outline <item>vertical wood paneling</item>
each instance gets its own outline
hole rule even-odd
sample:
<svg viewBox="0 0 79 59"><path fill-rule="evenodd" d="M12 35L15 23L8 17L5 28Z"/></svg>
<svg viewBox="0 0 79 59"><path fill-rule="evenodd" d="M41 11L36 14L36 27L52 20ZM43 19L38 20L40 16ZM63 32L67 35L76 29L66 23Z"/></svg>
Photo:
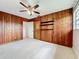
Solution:
<svg viewBox="0 0 79 59"><path fill-rule="evenodd" d="M41 19L39 18L35 18L36 21L34 21L34 36L36 39L40 39L40 21L37 21ZM36 26L36 24L37 24L37 25Z"/></svg>
<svg viewBox="0 0 79 59"><path fill-rule="evenodd" d="M9 14L2 12L0 12L0 44L2 44L14 41L19 40L23 39L22 38L22 34L23 30L22 27L23 23L22 25L23 21L22 22L23 18Z"/></svg>
<svg viewBox="0 0 79 59"><path fill-rule="evenodd" d="M3 17L1 12L0 19L0 41L1 45L3 42L2 38L3 40L3 30L4 32L3 27L3 19L2 21Z"/></svg>
<svg viewBox="0 0 79 59"><path fill-rule="evenodd" d="M54 25L50 25L50 26L42 26L42 27L38 26L39 27L39 31L41 32L39 33L36 31L36 28L35 28L35 33L37 32L37 35L34 35L37 36L37 39L39 36L37 36L38 34L40 34L40 40L47 41L47 42L56 43L56 44L60 44L60 45L68 46L68 47L72 47L72 33L74 32L72 31L72 26L73 24L72 24L72 9L68 9L68 10L63 10L64 11L56 12L56 13L53 13L45 16L41 16L40 18L41 18L38 23L40 23L40 25L42 24L40 22L50 21L50 20L54 20ZM52 29L53 28L53 30L40 30L42 28L42 29ZM37 26L37 23L35 23L34 25ZM37 18L38 19L38 18Z"/></svg>

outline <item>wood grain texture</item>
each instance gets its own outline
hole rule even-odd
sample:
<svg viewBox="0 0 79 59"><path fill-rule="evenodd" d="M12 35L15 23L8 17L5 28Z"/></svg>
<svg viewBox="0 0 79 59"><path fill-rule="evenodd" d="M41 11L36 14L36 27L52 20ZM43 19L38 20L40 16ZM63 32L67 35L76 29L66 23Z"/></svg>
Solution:
<svg viewBox="0 0 79 59"><path fill-rule="evenodd" d="M44 41L51 42L51 43L55 43L55 44L64 45L64 46L72 47L72 42L73 40L72 40L72 37L73 36L72 33L73 33L73 29L72 29L73 26L72 26L73 24L72 23L74 23L72 22L72 9L63 10L64 11L56 12L56 13L53 13L45 16L42 16L40 17L40 21L38 17L33 20L37 20L38 19L39 21L34 21L34 25L36 26L34 27L34 32L35 34L34 34L35 36L34 36L36 39L39 39ZM42 26L42 29L50 29L50 30L41 30L41 26L40 25L42 24L40 22L50 21L53 20L54 21L54 25L50 25L50 26ZM37 22L37 23L36 22ZM52 29L52 30L51 30ZM38 30L38 31L37 31ZM40 33L39 33L40 32Z"/></svg>
<svg viewBox="0 0 79 59"><path fill-rule="evenodd" d="M2 44L14 41L19 40L20 40L24 37L22 37L23 29L23 18L9 14L2 12L0 12L0 44Z"/></svg>
<svg viewBox="0 0 79 59"><path fill-rule="evenodd" d="M33 20L37 20L35 21L34 22L34 38L39 39L40 39L40 21L37 21L41 19L40 18L36 18ZM37 24L37 25L36 26L36 24Z"/></svg>

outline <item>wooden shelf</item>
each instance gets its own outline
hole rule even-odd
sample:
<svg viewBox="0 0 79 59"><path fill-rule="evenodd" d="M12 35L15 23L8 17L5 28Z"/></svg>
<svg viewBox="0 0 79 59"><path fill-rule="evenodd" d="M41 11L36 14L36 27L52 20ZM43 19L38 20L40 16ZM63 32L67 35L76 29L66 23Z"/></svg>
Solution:
<svg viewBox="0 0 79 59"><path fill-rule="evenodd" d="M39 26L44 26L53 25L55 24L44 24L42 25Z"/></svg>
<svg viewBox="0 0 79 59"><path fill-rule="evenodd" d="M42 30L54 30L52 29L39 29Z"/></svg>
<svg viewBox="0 0 79 59"><path fill-rule="evenodd" d="M41 22L41 25L39 26L45 26L54 25L53 22L55 21L44 21L46 22Z"/></svg>
<svg viewBox="0 0 79 59"><path fill-rule="evenodd" d="M44 22L40 22L42 23L46 23L53 22L55 21L46 21Z"/></svg>
<svg viewBox="0 0 79 59"><path fill-rule="evenodd" d="M47 21L43 22L45 21L41 22L40 23L40 30L46 30L44 31L49 30L54 30L52 28L48 28L50 25L52 27L54 25L54 21L52 19L51 21ZM44 26L48 27L46 28L41 28Z"/></svg>

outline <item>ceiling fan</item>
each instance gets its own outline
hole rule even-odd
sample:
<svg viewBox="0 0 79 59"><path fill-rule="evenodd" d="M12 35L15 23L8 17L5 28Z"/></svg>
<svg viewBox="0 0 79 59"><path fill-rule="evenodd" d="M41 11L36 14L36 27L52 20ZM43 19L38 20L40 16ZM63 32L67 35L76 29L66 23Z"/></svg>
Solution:
<svg viewBox="0 0 79 59"><path fill-rule="evenodd" d="M37 4L33 6L29 5L26 5L22 2L20 2L21 5L26 8L26 10L22 10L19 12L28 12L28 13L30 16L34 13L39 14L41 13L35 10L40 6Z"/></svg>

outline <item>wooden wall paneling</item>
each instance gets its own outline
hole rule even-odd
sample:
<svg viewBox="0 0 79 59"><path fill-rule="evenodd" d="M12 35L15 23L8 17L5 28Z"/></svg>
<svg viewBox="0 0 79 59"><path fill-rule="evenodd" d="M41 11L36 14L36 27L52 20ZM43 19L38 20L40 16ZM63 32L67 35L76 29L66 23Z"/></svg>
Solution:
<svg viewBox="0 0 79 59"><path fill-rule="evenodd" d="M47 40L48 36L47 35L47 31L43 29L47 29L47 26L41 26L43 27L39 27L41 28L41 33L40 31L41 37L40 35L41 40L45 41L49 41ZM47 21L47 16L43 16L43 18L42 16L40 22L44 22ZM43 25L44 25L44 24L43 23Z"/></svg>
<svg viewBox="0 0 79 59"><path fill-rule="evenodd" d="M19 34L18 33L19 32L19 29L18 28L20 27L18 26L18 17L15 17L16 20L15 20L15 24L14 25L15 25L15 30L17 30L15 32L16 34L15 36L16 36L16 39L15 40L17 40L19 38ZM17 20L17 21L16 21Z"/></svg>
<svg viewBox="0 0 79 59"><path fill-rule="evenodd" d="M61 20L60 15L61 17L61 12L58 12L56 15L56 25L55 23L56 27L56 33L57 31L56 36L57 36L56 41L58 44L62 44L61 39L62 41L61 36Z"/></svg>
<svg viewBox="0 0 79 59"><path fill-rule="evenodd" d="M22 24L23 24L21 20L22 19L18 17L17 20L18 25L17 23L17 25L18 29L17 27L18 35L18 40L22 38L22 34L23 32L22 29L23 31L22 27L23 28ZM18 34L21 33L21 35Z"/></svg>
<svg viewBox="0 0 79 59"><path fill-rule="evenodd" d="M16 33L15 35L16 31L15 24L16 24L15 20L16 20L15 16L11 15L11 20L12 18L11 22L12 20L11 27L12 25L11 30L12 41L15 41L16 39Z"/></svg>
<svg viewBox="0 0 79 59"><path fill-rule="evenodd" d="M51 30L47 31L47 33L48 39L47 37L49 43L50 41L52 44L53 36L53 32L54 31Z"/></svg>
<svg viewBox="0 0 79 59"><path fill-rule="evenodd" d="M22 34L23 30L22 27L23 23L22 25L23 21L23 18L9 14L2 12L0 12L0 44L2 44L14 41L19 40L23 39L22 38Z"/></svg>
<svg viewBox="0 0 79 59"><path fill-rule="evenodd" d="M54 25L48 26L40 26L42 27L38 26L40 27L40 30L39 30L37 31L40 31L40 41L41 40L53 43L66 46L71 47L72 47L72 33L73 33L72 29L73 31L72 26L73 25L72 22L73 24L72 19L72 9L66 9L68 10L64 10L59 12L53 13L45 16L39 17L41 18L40 22L40 25L43 25L41 22L50 21L50 20L54 20ZM46 30L44 29L50 29L52 29L53 27L53 30ZM43 29L45 30L43 30L41 30L42 28ZM37 24L34 25L37 26ZM36 31L34 32L36 33ZM38 35L34 35L36 36Z"/></svg>
<svg viewBox="0 0 79 59"><path fill-rule="evenodd" d="M66 29L65 27L66 31L66 36L65 45L71 47L69 46L73 46L71 45L72 43L72 28L73 30L72 25L72 12L70 11L66 11L66 17L67 15L66 20Z"/></svg>
<svg viewBox="0 0 79 59"><path fill-rule="evenodd" d="M54 20L52 14L50 14L49 16L48 14L47 21L52 21L47 23L49 24L53 24L52 25L48 25L47 29L53 29Z"/></svg>
<svg viewBox="0 0 79 59"><path fill-rule="evenodd" d="M46 31L41 30L43 31L41 31L41 36L40 37L42 41L47 41L46 38Z"/></svg>
<svg viewBox="0 0 79 59"><path fill-rule="evenodd" d="M53 27L54 25L53 32L54 30L53 34L54 32L53 36L52 43L57 43L57 35L56 31L57 33L56 25L57 19L56 21L56 16L59 16L55 13L52 15L54 20L54 24Z"/></svg>
<svg viewBox="0 0 79 59"><path fill-rule="evenodd" d="M40 39L40 30L35 30L34 33L35 31L34 38L36 39Z"/></svg>
<svg viewBox="0 0 79 59"><path fill-rule="evenodd" d="M2 43L0 44L5 43L5 30L4 21L5 23L4 16L3 17L4 13L1 13L2 17L1 21L2 19L2 25L1 23L2 27L2 31L3 30L1 34L2 34ZM4 40L3 41L3 39L4 39Z"/></svg>
<svg viewBox="0 0 79 59"><path fill-rule="evenodd" d="M41 33L41 40L49 42L52 42L53 36L52 37L53 31L53 26L51 25L44 25L47 24L51 24L53 23L48 21L52 21L52 15L49 15L42 17L41 20L42 23L41 24L46 26L41 26L41 30L42 28ZM49 35L50 35L50 36L49 37Z"/></svg>
<svg viewBox="0 0 79 59"><path fill-rule="evenodd" d="M14 20L13 25L14 29L13 32L17 34L14 34L14 40L18 40L22 38L22 29L21 29L22 27L22 23L20 17L14 16ZM16 20L17 20L17 21L16 22Z"/></svg>
<svg viewBox="0 0 79 59"><path fill-rule="evenodd" d="M53 34L54 30L53 32L54 26L52 25L48 25L47 29L51 29L53 30L48 30L47 33L48 38L46 38L50 41L47 42L52 42L53 38L53 36L54 32ZM48 15L47 19L48 17L47 21L54 21L53 16L52 18L52 14ZM54 24L54 22L49 22L49 24Z"/></svg>
<svg viewBox="0 0 79 59"><path fill-rule="evenodd" d="M65 43L65 38L64 31L65 33L64 29L63 25L64 26L63 20L65 23L66 19L65 16L65 11L63 11L59 14L62 15L58 18L60 18L60 25L61 23L60 28L60 34L61 36L60 37L59 44L64 45Z"/></svg>
<svg viewBox="0 0 79 59"><path fill-rule="evenodd" d="M52 35L51 43L55 41L56 39L53 37L55 36L54 29L55 25L54 27L55 22L55 18L54 14L52 14L52 18L50 18L54 21L53 22L52 30L53 28L52 32L51 36Z"/></svg>
<svg viewBox="0 0 79 59"><path fill-rule="evenodd" d="M2 21L3 17L1 12L0 17L0 44L4 43L3 42L2 38L3 40L3 19Z"/></svg>
<svg viewBox="0 0 79 59"><path fill-rule="evenodd" d="M35 18L36 21L34 21L34 38L36 39L40 39L40 20L39 22L40 18ZM37 25L36 26L36 24L37 24Z"/></svg>
<svg viewBox="0 0 79 59"><path fill-rule="evenodd" d="M47 20L47 16L42 16L40 20L42 22L48 21Z"/></svg>
<svg viewBox="0 0 79 59"><path fill-rule="evenodd" d="M59 30L58 28L59 32L59 36L60 34L59 38L59 42L57 42L61 45L62 45L66 42L63 41L65 40L64 36L61 35L63 35L62 28L63 30L62 24L63 26L62 21L62 20L66 20L62 18L64 18L63 10L62 12L59 12L59 18L58 16L59 20L58 24L59 26Z"/></svg>
<svg viewBox="0 0 79 59"><path fill-rule="evenodd" d="M63 26L64 30L63 28L64 39L64 43L65 41L64 45L68 44L67 43L67 30L68 30L70 25L66 25L69 23L68 20L71 21L67 18L69 17L67 11L65 11L64 14L65 19L63 21Z"/></svg>
<svg viewBox="0 0 79 59"><path fill-rule="evenodd" d="M18 25L18 19L15 15L14 24L14 29L15 31L13 32L17 33L15 35L15 40L18 40L18 35L19 37L18 32L19 31L18 28L19 28ZM17 21L16 22L16 20L17 20Z"/></svg>
<svg viewBox="0 0 79 59"><path fill-rule="evenodd" d="M21 27L19 27L21 35L20 35L19 39L22 38L23 38L23 23L21 19L24 19L22 18L17 19L19 20L19 26Z"/></svg>
<svg viewBox="0 0 79 59"><path fill-rule="evenodd" d="M16 37L15 38L15 33L14 30L15 32L14 23L15 18L12 14L11 16L11 37L12 41L14 41Z"/></svg>
<svg viewBox="0 0 79 59"><path fill-rule="evenodd" d="M4 43L7 42L8 42L10 41L9 37L8 26L7 27L8 23L9 18L8 20L9 15L6 15L6 13L2 14L5 16L3 16L4 26ZM6 19L6 20L5 21L5 19Z"/></svg>
<svg viewBox="0 0 79 59"><path fill-rule="evenodd" d="M34 25L35 30L38 29L40 29L40 21L35 21L34 23L35 27ZM37 19L39 19L38 17ZM37 25L36 26L36 24L37 24Z"/></svg>

